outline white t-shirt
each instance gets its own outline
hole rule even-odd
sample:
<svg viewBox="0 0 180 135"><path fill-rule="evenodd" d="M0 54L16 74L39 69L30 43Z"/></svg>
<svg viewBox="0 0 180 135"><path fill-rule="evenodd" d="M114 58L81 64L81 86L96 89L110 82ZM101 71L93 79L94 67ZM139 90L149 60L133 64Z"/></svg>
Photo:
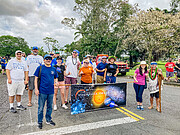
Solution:
<svg viewBox="0 0 180 135"><path fill-rule="evenodd" d="M93 62L92 64L94 72L95 74L96 72L95 68L97 67L96 64L96 62Z"/></svg>
<svg viewBox="0 0 180 135"><path fill-rule="evenodd" d="M21 57L21 60L26 61L25 58L26 57Z"/></svg>
<svg viewBox="0 0 180 135"><path fill-rule="evenodd" d="M39 55L34 56L36 55L29 55L27 58L27 64L29 67L29 76L34 76L34 72L36 71L37 67L43 64L44 64L43 59L43 57Z"/></svg>
<svg viewBox="0 0 180 135"><path fill-rule="evenodd" d="M11 59L8 63L6 67L6 69L10 70L10 76L12 81L24 81L24 77L25 77L24 71L28 71L27 63L25 61L21 60L20 62L15 58L13 59Z"/></svg>
<svg viewBox="0 0 180 135"><path fill-rule="evenodd" d="M67 65L66 70L67 75L70 71L72 73L66 77L78 78L77 77L78 72L77 67L78 63L80 63L79 60L79 58L72 58L72 56L68 56L66 60L65 66L66 64L66 67Z"/></svg>

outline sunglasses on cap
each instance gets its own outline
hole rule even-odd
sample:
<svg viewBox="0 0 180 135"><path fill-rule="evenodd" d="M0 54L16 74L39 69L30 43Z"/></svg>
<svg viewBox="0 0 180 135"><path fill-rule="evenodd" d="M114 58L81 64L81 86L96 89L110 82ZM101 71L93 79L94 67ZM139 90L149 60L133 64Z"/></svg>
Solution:
<svg viewBox="0 0 180 135"><path fill-rule="evenodd" d="M48 57L46 57L45 60L52 60L52 58Z"/></svg>
<svg viewBox="0 0 180 135"><path fill-rule="evenodd" d="M84 62L85 64L89 64L89 62Z"/></svg>

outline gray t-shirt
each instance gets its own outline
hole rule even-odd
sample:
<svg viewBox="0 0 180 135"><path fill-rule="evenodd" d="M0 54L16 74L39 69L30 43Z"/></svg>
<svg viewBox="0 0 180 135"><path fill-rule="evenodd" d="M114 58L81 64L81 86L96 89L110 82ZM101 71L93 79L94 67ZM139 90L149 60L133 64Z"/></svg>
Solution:
<svg viewBox="0 0 180 135"><path fill-rule="evenodd" d="M29 67L29 76L34 76L34 72L36 71L37 67L43 64L44 64L43 59L43 57L39 55L34 56L36 55L29 55L27 58L27 64Z"/></svg>
<svg viewBox="0 0 180 135"><path fill-rule="evenodd" d="M23 60L19 61L15 58L13 59L11 59L8 63L6 67L6 69L10 70L10 76L12 81L24 81L24 77L25 77L24 71L28 71L27 63L24 61Z"/></svg>
<svg viewBox="0 0 180 135"><path fill-rule="evenodd" d="M78 70L77 71L77 66L79 62L79 58L72 58L72 56L68 56L66 60L65 66L66 64L66 67L67 65L66 70L67 75L70 71L72 73L66 77L68 77L77 78Z"/></svg>

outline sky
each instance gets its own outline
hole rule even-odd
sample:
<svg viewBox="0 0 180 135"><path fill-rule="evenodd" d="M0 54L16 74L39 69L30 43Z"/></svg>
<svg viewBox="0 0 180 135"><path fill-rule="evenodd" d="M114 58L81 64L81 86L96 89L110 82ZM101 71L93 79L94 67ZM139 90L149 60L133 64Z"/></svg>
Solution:
<svg viewBox="0 0 180 135"><path fill-rule="evenodd" d="M66 17L72 18L71 17L79 18L78 14L73 11L73 8L75 4L74 0L0 0L0 36L5 35L11 35L17 37L21 37L25 39L30 47L34 46L38 46L39 47L44 46L44 49L47 51L47 49L44 45L43 40L43 38L47 37L51 37L59 41L61 47L74 41L74 34L75 30L61 24L62 19ZM169 2L170 4L170 0L129 0L129 3L132 4L138 3L140 9L145 10L146 10L152 7L152 8L157 7L161 9L170 9Z"/></svg>

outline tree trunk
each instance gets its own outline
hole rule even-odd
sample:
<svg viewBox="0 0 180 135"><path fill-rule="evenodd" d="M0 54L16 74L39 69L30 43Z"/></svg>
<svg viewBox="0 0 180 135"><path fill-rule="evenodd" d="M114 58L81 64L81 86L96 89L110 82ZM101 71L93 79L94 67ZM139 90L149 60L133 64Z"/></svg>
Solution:
<svg viewBox="0 0 180 135"><path fill-rule="evenodd" d="M150 49L148 55L148 64L150 64L152 59L152 49Z"/></svg>
<svg viewBox="0 0 180 135"><path fill-rule="evenodd" d="M129 62L130 62L129 66L132 67L133 67L133 58L131 53L130 52Z"/></svg>

